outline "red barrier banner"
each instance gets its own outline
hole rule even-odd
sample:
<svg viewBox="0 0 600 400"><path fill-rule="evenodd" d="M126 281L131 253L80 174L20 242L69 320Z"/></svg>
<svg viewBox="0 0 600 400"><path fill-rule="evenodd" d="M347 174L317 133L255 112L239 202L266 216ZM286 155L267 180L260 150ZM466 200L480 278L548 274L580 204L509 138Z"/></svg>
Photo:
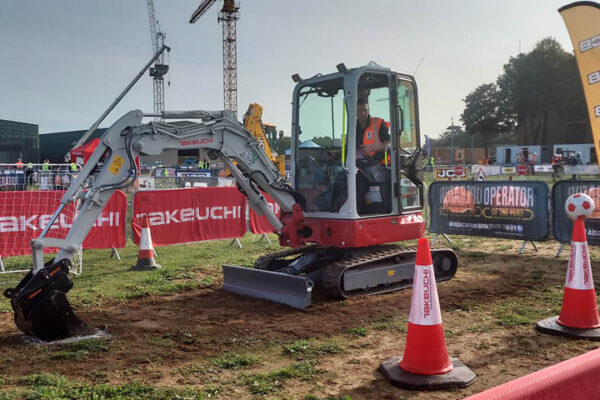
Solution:
<svg viewBox="0 0 600 400"><path fill-rule="evenodd" d="M42 231L48 224L52 216L59 206L64 191L5 191L0 193L0 257L6 257L31 254L30 241L40 235ZM65 208L47 233L47 237L64 239L72 224L75 212L75 207L72 202ZM57 251L51 247L43 250L48 253Z"/></svg>
<svg viewBox="0 0 600 400"><path fill-rule="evenodd" d="M13 256L31 254L30 241L39 236L60 204L64 191L6 191L0 193L0 257L9 257ZM84 248L89 249L120 248L125 246L126 209L127 205L125 193L116 190L100 216L83 243ZM64 239L71 227L76 213L75 203L70 203L61 213L48 232L47 237ZM57 248L45 248L44 252L49 253L56 252Z"/></svg>
<svg viewBox="0 0 600 400"><path fill-rule="evenodd" d="M126 222L127 200L124 192L117 190L113 194L105 206L101 214L83 242L83 249L99 249L124 248L126 243Z"/></svg>
<svg viewBox="0 0 600 400"><path fill-rule="evenodd" d="M148 215L153 245L167 245L196 242L205 240L235 238L243 236L246 231L246 204L245 197L235 187L210 187L208 188L198 188L163 190L152 190L136 192L133 198L133 211L134 217L132 221L133 235L133 241L138 245L141 229L141 219L144 215Z"/></svg>
<svg viewBox="0 0 600 400"><path fill-rule="evenodd" d="M250 209L250 216L249 221L250 231L255 234L273 233L273 228L265 216L259 216L253 211L255 210ZM269 208L274 211L278 218L281 214L280 206L269 196L265 193L262 193L265 197L268 203Z"/></svg>

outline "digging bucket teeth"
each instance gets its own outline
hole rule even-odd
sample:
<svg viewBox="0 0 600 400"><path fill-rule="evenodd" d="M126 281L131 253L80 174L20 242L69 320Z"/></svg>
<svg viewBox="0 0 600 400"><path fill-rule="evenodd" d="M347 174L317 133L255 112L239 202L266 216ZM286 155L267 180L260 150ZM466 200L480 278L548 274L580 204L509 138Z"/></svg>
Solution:
<svg viewBox="0 0 600 400"><path fill-rule="evenodd" d="M312 296L312 291L314 284L312 280L302 276L298 276L277 272L256 269L252 268L228 265L223 265L224 280L223 289L239 294L268 300L288 305L297 308L304 309L311 304Z"/></svg>
<svg viewBox="0 0 600 400"><path fill-rule="evenodd" d="M6 289L3 294L11 300L11 304L15 313L14 317L17 327L25 333L47 341L93 333L94 330L87 325L74 314L66 297L66 293L72 288L73 283L67 276L68 269L70 264L69 260L62 260L56 263L49 263L34 276L30 271L14 289Z"/></svg>

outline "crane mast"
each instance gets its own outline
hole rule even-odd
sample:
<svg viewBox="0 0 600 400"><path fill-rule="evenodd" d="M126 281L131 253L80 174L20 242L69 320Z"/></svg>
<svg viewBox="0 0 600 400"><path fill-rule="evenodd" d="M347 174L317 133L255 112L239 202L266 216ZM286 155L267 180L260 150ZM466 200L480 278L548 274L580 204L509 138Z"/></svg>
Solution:
<svg viewBox="0 0 600 400"><path fill-rule="evenodd" d="M237 40L236 31L236 22L239 18L239 7L234 0L224 0L223 5L218 17L218 21L222 22L223 58L223 83L224 105L225 110L233 111L237 116L237 53L236 44ZM194 12L189 22L194 24L217 0L204 0Z"/></svg>
<svg viewBox="0 0 600 400"><path fill-rule="evenodd" d="M163 77L168 71L169 66L164 64L164 52L155 62L154 67L150 68L149 74L153 79L153 87L154 109L154 114L161 114L164 110L165 105L164 94L164 81ZM153 52L155 55L164 43L164 39L166 38L166 34L160 30L156 17L153 0L147 0L151 38ZM155 117L155 121L160 121L161 117Z"/></svg>

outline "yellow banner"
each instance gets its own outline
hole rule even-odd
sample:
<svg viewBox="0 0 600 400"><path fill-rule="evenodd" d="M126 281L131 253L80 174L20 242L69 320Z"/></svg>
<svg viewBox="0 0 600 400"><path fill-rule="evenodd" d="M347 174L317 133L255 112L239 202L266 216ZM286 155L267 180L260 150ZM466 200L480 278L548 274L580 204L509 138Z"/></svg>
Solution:
<svg viewBox="0 0 600 400"><path fill-rule="evenodd" d="M583 86L597 157L600 162L600 4L587 1L580 1L562 7L558 10L564 20L571 39Z"/></svg>

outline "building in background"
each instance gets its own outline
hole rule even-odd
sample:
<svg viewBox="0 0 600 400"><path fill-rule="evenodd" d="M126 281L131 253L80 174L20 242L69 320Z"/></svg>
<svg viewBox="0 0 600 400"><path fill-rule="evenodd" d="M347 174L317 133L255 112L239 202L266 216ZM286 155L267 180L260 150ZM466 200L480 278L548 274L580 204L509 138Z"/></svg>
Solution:
<svg viewBox="0 0 600 400"><path fill-rule="evenodd" d="M88 130L79 130L77 131L70 131L62 132L46 133L39 135L40 151L40 160L48 159L52 163L65 163L65 155L72 149L74 145ZM99 138L106 130L106 128L99 128L88 138L88 142L95 138Z"/></svg>
<svg viewBox="0 0 600 400"><path fill-rule="evenodd" d="M485 148L473 147L464 148L466 147L431 146L431 154L435 159L436 164L443 165L457 164L461 165L472 164L483 164L485 160ZM452 157L452 153L454 153L454 157Z"/></svg>
<svg viewBox="0 0 600 400"><path fill-rule="evenodd" d="M571 157L576 157L579 152L582 164L598 164L595 148L593 143L586 143L584 144L554 144L553 154L559 154L562 156L563 160L567 160Z"/></svg>
<svg viewBox="0 0 600 400"><path fill-rule="evenodd" d="M40 147L39 138L39 129L38 125L27 123L18 122L0 119L0 163L15 163L20 157L24 163L30 162L35 163L39 163L39 151Z"/></svg>
<svg viewBox="0 0 600 400"><path fill-rule="evenodd" d="M498 145L496 148L496 164L514 164L535 162L537 164L548 164L551 162L552 154L552 145Z"/></svg>

